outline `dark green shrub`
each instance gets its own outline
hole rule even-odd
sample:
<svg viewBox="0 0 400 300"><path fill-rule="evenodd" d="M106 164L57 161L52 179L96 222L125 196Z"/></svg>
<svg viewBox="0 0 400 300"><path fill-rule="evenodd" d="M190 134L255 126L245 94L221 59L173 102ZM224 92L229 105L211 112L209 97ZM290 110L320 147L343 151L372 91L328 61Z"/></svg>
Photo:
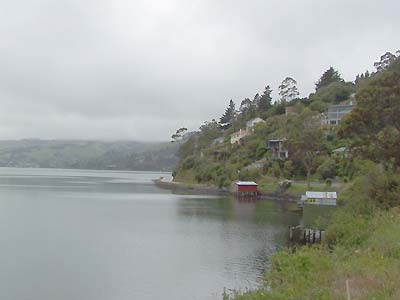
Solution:
<svg viewBox="0 0 400 300"><path fill-rule="evenodd" d="M325 180L326 186L330 187L332 184L332 179L330 178L328 178Z"/></svg>
<svg viewBox="0 0 400 300"><path fill-rule="evenodd" d="M317 173L318 173L321 179L333 178L333 177L337 176L337 168L335 160L329 157L324 160L324 161L317 169Z"/></svg>
<svg viewBox="0 0 400 300"><path fill-rule="evenodd" d="M185 171L186 170L190 169L194 167L196 161L196 157L194 156L190 156L186 158L185 158L183 162L182 163L182 167Z"/></svg>

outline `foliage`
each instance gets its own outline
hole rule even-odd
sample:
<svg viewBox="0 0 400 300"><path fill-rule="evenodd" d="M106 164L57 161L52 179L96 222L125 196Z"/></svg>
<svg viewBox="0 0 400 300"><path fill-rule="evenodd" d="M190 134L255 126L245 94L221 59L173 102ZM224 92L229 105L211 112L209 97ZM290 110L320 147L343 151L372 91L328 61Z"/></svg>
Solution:
<svg viewBox="0 0 400 300"><path fill-rule="evenodd" d="M397 167L400 163L400 95L400 72L387 71L378 75L359 91L356 96L357 100L357 106L349 116L343 119L340 135L352 140L351 146L355 152L366 158L379 162L387 163L393 160Z"/></svg>
<svg viewBox="0 0 400 300"><path fill-rule="evenodd" d="M274 161L269 169L269 174L275 177L276 178L280 178L281 176L281 169L280 165L278 161Z"/></svg>
<svg viewBox="0 0 400 300"><path fill-rule="evenodd" d="M355 168L358 175L353 181L352 185L345 198L351 198L352 203L356 203L359 207L364 207L368 208L372 206L375 206L386 209L395 206L400 205L400 175L393 172L393 168L386 169L382 164L376 164L367 160L359 160L354 164L356 164Z"/></svg>
<svg viewBox="0 0 400 300"><path fill-rule="evenodd" d="M220 123L224 124L232 122L235 116L236 111L234 102L232 101L234 100L230 100L229 104L225 112L221 117L220 119Z"/></svg>
<svg viewBox="0 0 400 300"><path fill-rule="evenodd" d="M172 142L177 142L182 140L187 132L188 129L184 127L180 128L171 136L172 140Z"/></svg>
<svg viewBox="0 0 400 300"><path fill-rule="evenodd" d="M288 102L296 98L298 98L299 94L297 86L297 81L291 77L286 77L282 82L279 87L279 95L281 99L281 101Z"/></svg>
<svg viewBox="0 0 400 300"><path fill-rule="evenodd" d="M221 132L221 129L218 123L214 119L210 121L206 121L200 128L200 134L197 135L195 140L198 148L202 148L207 147L211 144L214 139L220 136Z"/></svg>
<svg viewBox="0 0 400 300"><path fill-rule="evenodd" d="M271 96L272 90L268 84L265 88L265 89L262 96L257 99L257 106L258 110L262 113L264 113L270 109L272 105L271 106L272 101L272 97Z"/></svg>
<svg viewBox="0 0 400 300"><path fill-rule="evenodd" d="M336 161L332 158L329 157L324 160L324 161L317 169L317 173L318 173L321 179L323 179L334 178L337 174L337 166Z"/></svg>
<svg viewBox="0 0 400 300"><path fill-rule="evenodd" d="M327 111L329 104L323 101L318 99L319 100L312 101L310 105L309 104L309 109L313 110L311 111L316 111L321 113Z"/></svg>
<svg viewBox="0 0 400 300"><path fill-rule="evenodd" d="M351 83L347 83L340 81L338 82L333 82L329 84L325 85L321 87L314 93L309 95L309 102L311 102L311 106L314 106L318 109L312 109L322 111L327 108L321 103L337 104L342 101L347 100L350 96L355 90L355 86ZM318 107L316 102L319 102Z"/></svg>
<svg viewBox="0 0 400 300"><path fill-rule="evenodd" d="M294 174L295 168L294 164L292 160L287 160L284 162L284 166L283 171L286 178L291 178Z"/></svg>
<svg viewBox="0 0 400 300"><path fill-rule="evenodd" d="M241 114L245 115L246 114L250 111L253 105L253 103L249 98L245 98L241 103L240 106L239 111L240 109Z"/></svg>
<svg viewBox="0 0 400 300"><path fill-rule="evenodd" d="M310 178L313 168L315 168L316 159L322 147L323 137L323 132L319 125L319 120L316 118L314 113L307 109L297 118L291 119L288 122L288 139L286 143L290 154L293 159L302 162L307 171L307 181L309 187L310 185Z"/></svg>
<svg viewBox="0 0 400 300"><path fill-rule="evenodd" d="M397 57L396 55L391 53L392 52L387 52L380 57L380 61L374 63L374 66L377 70L377 72L382 72L388 70L389 66L395 61Z"/></svg>
<svg viewBox="0 0 400 300"><path fill-rule="evenodd" d="M329 85L333 83L340 83L344 82L344 81L341 76L340 73L331 66L328 70L325 71L318 81L318 82L315 83L316 89L317 91L321 88Z"/></svg>

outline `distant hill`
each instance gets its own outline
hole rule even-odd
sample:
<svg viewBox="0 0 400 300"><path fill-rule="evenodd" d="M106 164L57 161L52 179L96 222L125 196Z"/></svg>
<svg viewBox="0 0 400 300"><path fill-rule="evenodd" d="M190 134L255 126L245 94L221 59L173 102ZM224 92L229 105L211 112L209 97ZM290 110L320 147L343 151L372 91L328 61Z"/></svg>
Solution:
<svg viewBox="0 0 400 300"><path fill-rule="evenodd" d="M51 140L26 139L22 140L14 140L0 141L0 167L31 167L54 168L99 169L131 170L168 171L172 170L178 159L177 155L178 145L166 142L164 143L144 143L132 141L115 141L111 142L101 141L67 140Z"/></svg>

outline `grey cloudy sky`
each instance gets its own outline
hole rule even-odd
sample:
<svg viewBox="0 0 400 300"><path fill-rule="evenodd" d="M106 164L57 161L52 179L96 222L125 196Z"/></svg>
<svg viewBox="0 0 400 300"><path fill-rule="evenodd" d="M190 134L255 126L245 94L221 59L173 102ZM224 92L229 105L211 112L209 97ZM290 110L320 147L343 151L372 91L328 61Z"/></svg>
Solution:
<svg viewBox="0 0 400 300"><path fill-rule="evenodd" d="M311 92L318 77L331 65L338 69L346 80L353 80L356 74L372 67L373 63L386 51L397 51L400 47L400 0L340 0L332 1L310 0L252 0L245 1L223 0L14 0L0 2L0 139L35 138L78 139L104 139L167 140L173 131L182 126L197 130L203 121L220 117L231 97L238 105L244 97L251 97L269 83L275 91L285 75L296 78L302 97Z"/></svg>

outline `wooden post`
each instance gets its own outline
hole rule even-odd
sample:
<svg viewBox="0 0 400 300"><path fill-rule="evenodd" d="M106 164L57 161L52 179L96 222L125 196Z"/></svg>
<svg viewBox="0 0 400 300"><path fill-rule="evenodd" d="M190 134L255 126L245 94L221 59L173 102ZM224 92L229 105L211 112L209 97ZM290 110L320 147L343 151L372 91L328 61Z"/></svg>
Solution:
<svg viewBox="0 0 400 300"><path fill-rule="evenodd" d="M349 285L349 281L347 278L346 283L347 298L349 300L351 300L350 290Z"/></svg>

